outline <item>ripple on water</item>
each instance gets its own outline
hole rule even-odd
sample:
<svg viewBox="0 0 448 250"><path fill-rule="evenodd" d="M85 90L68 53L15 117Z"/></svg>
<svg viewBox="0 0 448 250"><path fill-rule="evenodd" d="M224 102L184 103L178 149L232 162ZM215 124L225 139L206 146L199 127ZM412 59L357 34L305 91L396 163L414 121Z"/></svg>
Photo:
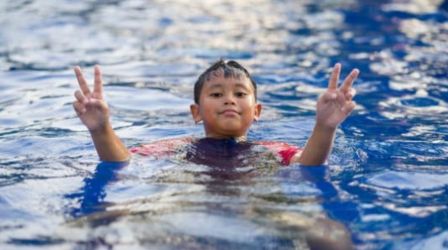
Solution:
<svg viewBox="0 0 448 250"><path fill-rule="evenodd" d="M380 218L390 221L392 220L404 225L410 222L407 217L400 219L393 217L383 217L391 212L411 217L431 220L431 216L436 216L438 212L443 213L447 208L445 201L446 197L444 191L448 185L448 174L433 174L425 172L414 172L408 171L406 172L392 171L387 170L380 173L372 174L366 179L364 184L359 185L368 190L377 197L373 203L371 208L365 210L365 216L375 215L376 216L383 216ZM405 230L406 229L397 227L397 231Z"/></svg>
<svg viewBox="0 0 448 250"><path fill-rule="evenodd" d="M396 188L400 189L417 190L424 190L439 189L444 187L448 185L448 174L440 174L418 173L406 172L386 171L386 172L375 175L369 178L368 183L376 186L393 189Z"/></svg>
<svg viewBox="0 0 448 250"><path fill-rule="evenodd" d="M381 114L385 117L392 119L417 118L421 118L421 119L426 117L431 120L434 119L438 119L438 117L444 117L448 112L448 105L443 101L439 99L432 97L420 97L413 95L409 95L411 96L390 97L385 100L380 102L379 104L382 109Z"/></svg>
<svg viewBox="0 0 448 250"><path fill-rule="evenodd" d="M149 111L162 110L166 110L182 112L188 112L188 108L191 101L188 99L178 97L168 92L159 90L151 89L142 89L129 87L115 86L110 86L106 88L108 101L115 107L122 109L133 110L142 110ZM169 100L169 106L167 106L167 100Z"/></svg>

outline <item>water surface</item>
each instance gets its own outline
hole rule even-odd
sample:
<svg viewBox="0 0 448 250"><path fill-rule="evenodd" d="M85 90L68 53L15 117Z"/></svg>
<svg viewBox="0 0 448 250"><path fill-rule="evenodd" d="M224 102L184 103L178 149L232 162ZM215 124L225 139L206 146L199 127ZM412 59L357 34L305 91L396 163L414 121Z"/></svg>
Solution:
<svg viewBox="0 0 448 250"><path fill-rule="evenodd" d="M346 226L350 230L357 249L445 249L448 236L448 169L448 71L447 1L365 1L355 0L333 1L251 0L241 2L221 0L195 2L179 0L171 1L30 1L0 2L0 211L0 248L65 249L176 247L181 246L192 249L253 249L282 247L288 249L301 248L300 226L306 216L323 215ZM113 126L129 147L158 139L202 135L202 128L194 124L189 114L188 106L192 101L192 86L198 75L212 62L222 57L237 60L249 68L259 85L259 100L265 107L260 121L251 128L250 140L275 140L303 146L313 126L315 100L325 89L330 68L337 62L343 63L343 76L356 66L362 74L356 83L358 106L354 113L343 123L338 132L323 184L305 180L297 167L264 169L255 167L257 175L223 180L210 175L206 167L173 160L159 161L137 156L128 167L101 168L88 134L72 110L73 93L77 86L71 69L75 65L81 65L91 80L93 65L100 64L104 72L106 97L111 107Z"/></svg>

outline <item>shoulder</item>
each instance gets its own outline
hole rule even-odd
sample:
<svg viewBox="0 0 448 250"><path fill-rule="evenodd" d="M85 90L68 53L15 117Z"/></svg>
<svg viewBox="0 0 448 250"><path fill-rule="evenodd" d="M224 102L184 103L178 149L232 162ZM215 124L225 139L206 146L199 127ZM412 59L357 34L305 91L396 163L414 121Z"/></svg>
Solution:
<svg viewBox="0 0 448 250"><path fill-rule="evenodd" d="M149 143L134 147L129 148L129 152L134 154L138 154L144 156L162 156L169 155L176 152L179 148L183 147L188 144L192 143L195 139L192 137L181 137L179 138L173 138L158 140Z"/></svg>
<svg viewBox="0 0 448 250"><path fill-rule="evenodd" d="M257 141L259 142L255 142L255 144L262 146L266 148L270 151L277 155L280 159L282 165L288 165L290 164L293 157L300 155L302 151L302 149L294 145L289 144L284 142L272 141Z"/></svg>

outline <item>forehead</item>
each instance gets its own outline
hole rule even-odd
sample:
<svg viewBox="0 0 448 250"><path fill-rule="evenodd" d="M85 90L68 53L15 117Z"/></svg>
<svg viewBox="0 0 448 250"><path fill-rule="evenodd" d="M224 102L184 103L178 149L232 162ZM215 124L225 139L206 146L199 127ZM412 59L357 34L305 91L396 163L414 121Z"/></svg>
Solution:
<svg viewBox="0 0 448 250"><path fill-rule="evenodd" d="M204 83L203 87L206 88L227 87L227 86L232 87L241 87L251 89L253 90L254 88L249 78L243 74L229 75L225 75L224 72L220 71L215 71L217 72L213 72L209 75Z"/></svg>
<svg viewBox="0 0 448 250"><path fill-rule="evenodd" d="M226 77L222 77L218 78L213 78L205 82L203 86L204 89L226 88L244 88L250 90L254 90L254 88L251 83L249 79L245 77L243 78L238 78L230 77L224 78Z"/></svg>

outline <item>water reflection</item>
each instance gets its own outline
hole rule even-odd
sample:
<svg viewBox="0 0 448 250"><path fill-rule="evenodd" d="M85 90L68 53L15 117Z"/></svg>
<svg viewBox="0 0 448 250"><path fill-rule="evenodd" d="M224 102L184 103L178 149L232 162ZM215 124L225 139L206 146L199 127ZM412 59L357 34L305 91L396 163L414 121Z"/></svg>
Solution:
<svg viewBox="0 0 448 250"><path fill-rule="evenodd" d="M104 211L105 209L103 202L106 195L105 189L107 185L114 181L118 181L117 175L118 171L129 164L126 162L121 163L116 162L103 162L98 164L94 173L92 177L84 179L84 186L79 192L67 195L65 198L71 199L75 199L80 206L79 208L74 208L70 211L70 215L75 218L97 212Z"/></svg>

